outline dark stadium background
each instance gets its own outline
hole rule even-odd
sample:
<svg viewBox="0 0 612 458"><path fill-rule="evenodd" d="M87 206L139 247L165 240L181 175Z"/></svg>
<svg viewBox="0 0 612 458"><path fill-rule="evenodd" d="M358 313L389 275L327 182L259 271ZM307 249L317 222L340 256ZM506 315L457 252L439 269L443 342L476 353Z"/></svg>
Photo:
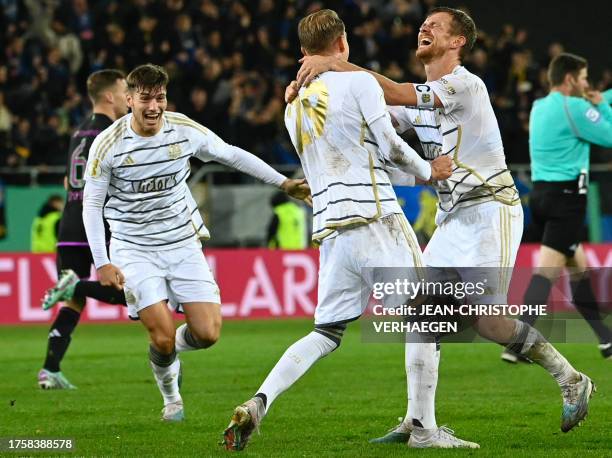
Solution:
<svg viewBox="0 0 612 458"><path fill-rule="evenodd" d="M234 405L248 398L287 346L312 330L312 315L316 301L318 250L293 251L237 248L265 246L266 225L272 213L269 202L274 190L216 164L194 165L191 187L211 230L212 240L206 244L206 256L221 288L224 322L221 341L209 350L183 354L187 422L170 426L159 421L160 398L146 358L147 344L141 325L128 322L124 308L89 300L61 369L79 390L40 390L35 379L44 357L50 323L59 308L41 311L40 298L56 279L54 254L30 254L30 225L46 198L62 191L69 135L90 109L83 87L89 72L104 67L118 67L125 71L149 61L166 66L171 74L170 108L184 112L231 142L251 150L287 174L300 173L282 122L284 86L298 71L297 20L316 7L335 8L347 24L352 60L403 81L421 81L425 75L413 56L418 28L429 6L467 6L481 31L481 39L466 65L486 80L499 121L508 157L527 211L530 186L526 126L532 101L546 93L544 73L552 52L563 49L589 58L593 83L600 89L611 87L610 1L600 0L337 0L333 1L213 0L0 0L0 338L2 377L0 383L0 441L9 437L74 438L77 456L227 456L218 444ZM610 421L612 410L609 361L602 360L592 332L566 300L563 316L581 338L558 346L565 356L599 384L585 425L569 434L559 434L560 398L552 378L528 365L505 366L499 359L500 348L492 344L444 344L436 400L438 422L481 444L480 456L610 456ZM410 453L403 444L378 447L366 441L385 432L405 410L406 388L403 345L364 344L360 320L350 326L341 346L279 399L246 453L253 456L398 456ZM587 255L595 267L612 267L612 151L592 148L594 186L590 194ZM397 189L408 219L415 220L423 187ZM531 269L539 246L524 244L519 251L517 268ZM609 274L596 288L612 304ZM568 296L569 284L561 284L554 292ZM429 450L428 456L447 456L453 452Z"/></svg>

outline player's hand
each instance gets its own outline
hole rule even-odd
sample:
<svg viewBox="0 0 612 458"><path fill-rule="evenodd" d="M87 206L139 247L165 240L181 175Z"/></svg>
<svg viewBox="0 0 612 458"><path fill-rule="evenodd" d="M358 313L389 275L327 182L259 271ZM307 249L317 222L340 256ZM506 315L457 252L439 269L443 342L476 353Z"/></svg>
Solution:
<svg viewBox="0 0 612 458"><path fill-rule="evenodd" d="M125 279L120 269L112 264L109 263L97 269L98 278L100 282L104 286L112 286L119 290L122 290L125 282Z"/></svg>
<svg viewBox="0 0 612 458"><path fill-rule="evenodd" d="M297 84L298 88L308 84L318 75L326 71L332 70L335 63L339 60L339 56L322 56L315 55L311 56L305 56L298 61L302 64L297 75Z"/></svg>
<svg viewBox="0 0 612 458"><path fill-rule="evenodd" d="M311 191L309 186L305 178L301 179L286 179L280 186L282 190L295 199L302 200L312 208L312 200Z"/></svg>
<svg viewBox="0 0 612 458"><path fill-rule="evenodd" d="M293 80L286 88L284 97L286 103L290 103L296 98L298 94L299 88L297 81Z"/></svg>
<svg viewBox="0 0 612 458"><path fill-rule="evenodd" d="M452 159L447 155L436 157L431 163L431 176L430 180L435 181L448 179L452 173Z"/></svg>
<svg viewBox="0 0 612 458"><path fill-rule="evenodd" d="M585 92L585 98L593 104L596 105L600 104L603 100L603 96L601 92L593 90Z"/></svg>

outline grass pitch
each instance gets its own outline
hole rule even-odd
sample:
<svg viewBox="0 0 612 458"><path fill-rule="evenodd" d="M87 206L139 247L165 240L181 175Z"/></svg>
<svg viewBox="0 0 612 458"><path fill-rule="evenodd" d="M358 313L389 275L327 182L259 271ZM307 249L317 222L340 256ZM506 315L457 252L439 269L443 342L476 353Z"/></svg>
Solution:
<svg viewBox="0 0 612 458"><path fill-rule="evenodd" d="M396 424L397 417L405 413L406 395L402 345L388 344L362 344L359 324L351 325L340 349L322 360L293 387L276 401L261 427L261 435L255 435L243 456L399 456L408 455L549 456L612 456L610 428L612 415L611 362L602 360L594 344L567 344L558 346L574 365L591 376L598 385L586 424L565 435L559 431L561 400L555 381L538 366L512 366L499 361L500 347L489 344L443 344L437 400L437 423L450 425L460 437L478 442L482 449L473 451L411 450L402 445L376 445L366 442ZM311 320L275 320L271 321L225 322L221 341L211 349L183 354L184 378L182 393L188 418L183 424L164 424L159 420L162 402L148 365L146 336L140 324L84 325L77 328L62 370L79 389L75 391L43 391L37 388L36 375L42 363L46 345L47 326L0 327L1 368L0 387L0 437L40 436L76 439L77 456L229 456L218 444L234 406L251 397L288 345L312 330Z"/></svg>

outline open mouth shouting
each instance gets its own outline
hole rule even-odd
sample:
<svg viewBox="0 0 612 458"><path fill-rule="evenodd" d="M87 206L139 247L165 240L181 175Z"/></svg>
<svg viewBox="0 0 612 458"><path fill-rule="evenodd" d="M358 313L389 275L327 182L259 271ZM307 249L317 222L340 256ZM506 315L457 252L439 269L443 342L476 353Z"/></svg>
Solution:
<svg viewBox="0 0 612 458"><path fill-rule="evenodd" d="M153 113L144 113L143 115L145 123L148 126L156 126L161 117L162 113L160 112L155 112Z"/></svg>
<svg viewBox="0 0 612 458"><path fill-rule="evenodd" d="M432 45L433 41L433 37L420 35L422 36L419 37L418 47L421 48L425 48Z"/></svg>

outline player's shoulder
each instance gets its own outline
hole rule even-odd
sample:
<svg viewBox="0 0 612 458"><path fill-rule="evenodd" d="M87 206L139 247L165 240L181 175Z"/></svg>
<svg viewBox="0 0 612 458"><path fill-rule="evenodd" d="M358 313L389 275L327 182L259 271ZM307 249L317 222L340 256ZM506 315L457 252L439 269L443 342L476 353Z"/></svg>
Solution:
<svg viewBox="0 0 612 458"><path fill-rule="evenodd" d="M486 87L481 78L468 70L463 66L459 65L454 68L452 72L443 76L437 81L447 88L451 94L454 90L473 89Z"/></svg>
<svg viewBox="0 0 612 458"><path fill-rule="evenodd" d="M169 111L164 111L164 117L166 126L164 128L166 131L171 132L173 128L174 130L183 131L188 134L197 132L206 134L210 131L206 127L182 113Z"/></svg>
<svg viewBox="0 0 612 458"><path fill-rule="evenodd" d="M374 85L379 86L377 82L375 77L371 74L362 70L358 71L344 72L343 73L349 76L354 84L361 84Z"/></svg>
<svg viewBox="0 0 612 458"><path fill-rule="evenodd" d="M92 149L95 155L97 150L108 150L113 148L123 140L128 127L130 114L127 114L116 120L97 135L92 144Z"/></svg>

